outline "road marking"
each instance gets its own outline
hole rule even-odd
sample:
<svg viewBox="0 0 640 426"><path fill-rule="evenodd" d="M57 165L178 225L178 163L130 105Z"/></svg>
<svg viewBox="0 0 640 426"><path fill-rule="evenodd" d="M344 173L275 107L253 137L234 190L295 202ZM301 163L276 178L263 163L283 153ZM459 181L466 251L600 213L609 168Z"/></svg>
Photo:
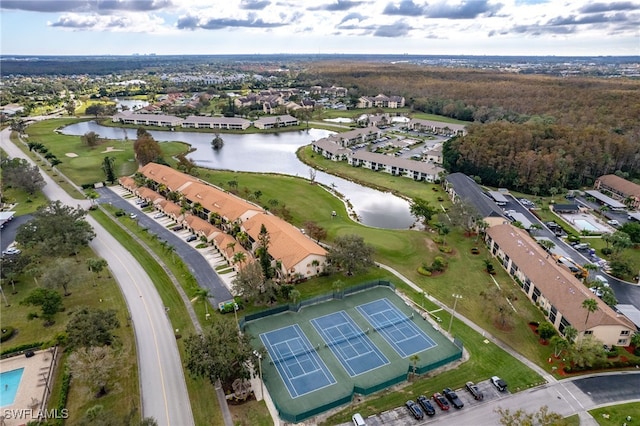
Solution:
<svg viewBox="0 0 640 426"><path fill-rule="evenodd" d="M582 410L586 410L585 409L584 405L580 402L572 392L567 389L564 383L561 383L562 388L576 401Z"/></svg>
<svg viewBox="0 0 640 426"><path fill-rule="evenodd" d="M161 386L165 407L165 412L168 426L170 424L170 419L168 405L168 399L166 393L166 388L160 355L158 348L158 342L154 323L149 315L148 305L145 298L142 297L139 285L133 277L125 262L120 258L116 252L111 249L100 237L97 237L102 243L118 260L131 279L131 281L134 285L145 307L145 312L149 320L151 326L153 339L155 343L155 347L159 369L158 367L162 387ZM182 368L181 364L180 368Z"/></svg>

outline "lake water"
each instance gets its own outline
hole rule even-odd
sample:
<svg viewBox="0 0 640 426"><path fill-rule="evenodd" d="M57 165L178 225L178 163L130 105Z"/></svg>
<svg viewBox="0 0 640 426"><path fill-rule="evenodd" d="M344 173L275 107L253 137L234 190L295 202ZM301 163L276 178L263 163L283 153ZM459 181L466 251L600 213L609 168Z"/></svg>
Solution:
<svg viewBox="0 0 640 426"><path fill-rule="evenodd" d="M116 102L116 106L119 111L122 111L124 105L130 110L133 111L140 109L149 105L149 102L147 101L135 99L114 99L114 102Z"/></svg>
<svg viewBox="0 0 640 426"><path fill-rule="evenodd" d="M240 171L280 173L310 179L310 167L301 162L295 154L298 148L333 133L326 130L310 129L304 131L269 134L220 134L224 141L224 147L218 151L211 149L210 143L214 136L212 133L157 131L149 131L157 142L170 141L181 141L189 144L196 150L188 155L197 165L213 169L223 169ZM317 170L316 181L334 188L350 202L361 223L370 226L391 229L407 229L414 224L415 218L410 214L408 201L394 195L375 190ZM133 142L136 138L136 129L127 129L101 126L94 121L75 123L60 130L65 135L81 135L92 131L104 138L122 140L126 138Z"/></svg>

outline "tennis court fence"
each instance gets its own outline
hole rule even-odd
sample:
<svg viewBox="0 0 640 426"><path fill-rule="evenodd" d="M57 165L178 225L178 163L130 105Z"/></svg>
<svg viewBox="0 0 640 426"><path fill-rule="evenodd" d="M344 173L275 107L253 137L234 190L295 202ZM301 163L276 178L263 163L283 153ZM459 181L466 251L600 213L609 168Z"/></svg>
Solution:
<svg viewBox="0 0 640 426"><path fill-rule="evenodd" d="M395 287L391 282L384 280L377 280L349 287L343 290L338 290L294 303L280 305L263 311L248 315L240 319L239 324L241 330L244 331L246 323L258 319L288 311L297 312L303 307L325 302L335 299L343 299L345 296L380 286L391 288L395 293Z"/></svg>

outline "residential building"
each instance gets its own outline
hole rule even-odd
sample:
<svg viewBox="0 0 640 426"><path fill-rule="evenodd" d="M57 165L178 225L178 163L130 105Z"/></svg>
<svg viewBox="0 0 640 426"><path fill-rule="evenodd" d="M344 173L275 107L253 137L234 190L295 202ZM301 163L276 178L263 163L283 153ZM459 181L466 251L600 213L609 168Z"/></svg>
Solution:
<svg viewBox="0 0 640 426"><path fill-rule="evenodd" d="M166 127L178 127L182 125L183 119L171 115L155 114L135 113L131 111L123 111L112 116L112 122L119 122L125 124Z"/></svg>
<svg viewBox="0 0 640 426"><path fill-rule="evenodd" d="M632 182L613 174L610 174L599 177L594 184L594 188L602 192L606 192L610 194L612 198L621 201L633 210L640 210L640 185Z"/></svg>
<svg viewBox="0 0 640 426"><path fill-rule="evenodd" d="M446 176L444 183L445 189L454 203L460 202L464 202L475 208L486 223L490 226L501 224L507 222L502 209L486 195L480 186L472 179L468 176L462 173L453 173Z"/></svg>
<svg viewBox="0 0 640 426"><path fill-rule="evenodd" d="M348 158L349 164L355 167L364 167L376 171L383 171L395 176L401 176L410 178L420 181L434 182L438 180L440 175L446 171L444 169L432 163L412 160L389 155L369 152L365 150L360 150L351 154Z"/></svg>
<svg viewBox="0 0 640 426"><path fill-rule="evenodd" d="M123 187L147 200L178 223L210 241L231 264L237 252L249 253L248 249L255 249L262 223L268 229L270 241L268 252L275 265L279 266L283 277L290 279L314 276L322 271L326 262L326 250L310 239L297 228L283 220L265 211L260 207L214 186L166 166L154 163L149 163L139 169L139 173L144 179L125 177L118 180ZM180 205L173 201L169 201L169 197L180 200ZM144 186L139 186L135 183L144 181ZM239 239L242 232L246 233L245 238ZM235 264L235 268L241 267Z"/></svg>
<svg viewBox="0 0 640 426"><path fill-rule="evenodd" d="M436 121L413 118L407 124L408 129L417 131L426 132L439 135L448 136L462 136L466 134L466 125L447 123Z"/></svg>
<svg viewBox="0 0 640 426"><path fill-rule="evenodd" d="M194 116L189 116L183 120L182 125L183 128L199 128L214 129L237 130L245 130L251 125L250 121L243 118L235 117L216 117Z"/></svg>
<svg viewBox="0 0 640 426"><path fill-rule="evenodd" d="M357 108L403 108L405 105L405 98L400 96L387 96L383 94L380 94L374 97L369 97L363 96L358 99Z"/></svg>
<svg viewBox="0 0 640 426"><path fill-rule="evenodd" d="M502 224L488 228L486 232L486 242L492 255L499 260L500 264L519 285L530 300L541 308L547 318L562 335L569 325L578 330L578 339L590 336L609 346L628 346L637 327L625 316L616 312L588 289L584 284L567 270L557 264L554 258L550 258L541 246L523 230L508 224ZM595 312L590 312L581 305L588 299L595 300L597 308Z"/></svg>
<svg viewBox="0 0 640 426"><path fill-rule="evenodd" d="M294 117L290 115L279 115L277 116L261 117L252 124L259 129L269 129L274 128L295 126L299 125L299 121Z"/></svg>
<svg viewBox="0 0 640 426"><path fill-rule="evenodd" d="M327 138L323 138L312 142L312 150L328 159L335 161L347 161L352 151L351 149L342 147L342 146Z"/></svg>

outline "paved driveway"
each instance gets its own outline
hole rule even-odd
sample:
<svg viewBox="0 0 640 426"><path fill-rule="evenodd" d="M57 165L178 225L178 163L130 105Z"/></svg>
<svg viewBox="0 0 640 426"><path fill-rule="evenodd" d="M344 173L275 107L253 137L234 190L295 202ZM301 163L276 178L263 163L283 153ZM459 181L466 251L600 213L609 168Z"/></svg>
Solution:
<svg viewBox="0 0 640 426"><path fill-rule="evenodd" d="M111 188L104 187L97 189L101 197L97 202L104 203L109 203L114 206L125 210L128 214L133 213L137 215L136 219L140 225L146 228L152 233L156 234L160 238L166 241L175 248L175 252L187 265L201 287L208 289L211 293L215 307L220 302L227 301L233 298L230 292L212 267L211 263L199 252L190 244L185 241L183 234L178 234L168 229L156 220L141 211L141 210L135 203L123 198Z"/></svg>

